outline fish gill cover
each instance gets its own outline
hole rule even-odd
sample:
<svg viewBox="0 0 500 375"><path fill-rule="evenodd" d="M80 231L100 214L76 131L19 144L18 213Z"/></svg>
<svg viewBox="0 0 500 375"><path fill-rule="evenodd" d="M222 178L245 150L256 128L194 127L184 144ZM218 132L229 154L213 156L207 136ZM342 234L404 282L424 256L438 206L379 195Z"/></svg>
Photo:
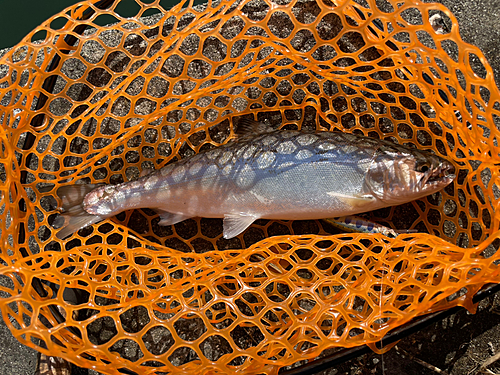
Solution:
<svg viewBox="0 0 500 375"><path fill-rule="evenodd" d="M106 373L275 373L282 367L319 356L325 349L375 343L388 331L422 314L460 305L473 310L472 296L482 285L499 280L498 185L500 96L482 52L461 40L456 19L444 6L413 1L297 1L291 0L211 1L199 7L187 2L167 11L158 0L129 1L136 11L122 8L125 1L83 1L45 22L0 59L0 150L1 296L0 305L5 322L19 341L36 349ZM339 234L324 222L259 221L235 239L223 239L221 220L196 218L168 227L158 226L159 216L149 209L129 211L59 240L54 229L56 190L65 183L118 183L136 178L141 172L225 143L234 133L232 118L244 114L266 122L274 128L347 131L432 150L454 163L459 177L441 192L412 203L371 213L372 219L399 229L414 229L420 232L391 239L378 234ZM445 22L440 29L428 19L436 14Z"/></svg>

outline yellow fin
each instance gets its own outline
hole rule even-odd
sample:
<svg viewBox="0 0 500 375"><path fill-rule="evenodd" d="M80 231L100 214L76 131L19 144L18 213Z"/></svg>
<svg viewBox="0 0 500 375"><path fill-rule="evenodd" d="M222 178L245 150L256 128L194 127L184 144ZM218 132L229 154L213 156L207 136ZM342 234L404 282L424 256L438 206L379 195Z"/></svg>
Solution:
<svg viewBox="0 0 500 375"><path fill-rule="evenodd" d="M364 205L374 200L375 199L373 196L369 195L356 194L350 195L342 194L338 192L327 192L328 195L334 197L351 207L355 207L356 208Z"/></svg>

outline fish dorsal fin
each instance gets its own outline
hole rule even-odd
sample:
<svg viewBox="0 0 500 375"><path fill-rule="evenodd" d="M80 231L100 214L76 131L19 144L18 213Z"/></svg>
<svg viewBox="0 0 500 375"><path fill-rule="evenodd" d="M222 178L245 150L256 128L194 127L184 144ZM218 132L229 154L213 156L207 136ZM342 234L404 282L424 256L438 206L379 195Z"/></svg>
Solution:
<svg viewBox="0 0 500 375"><path fill-rule="evenodd" d="M223 236L226 240L234 237L238 235L248 228L253 222L259 218L255 215L243 213L239 213L235 214L225 214L223 222Z"/></svg>
<svg viewBox="0 0 500 375"><path fill-rule="evenodd" d="M240 118L236 125L236 129L235 131L237 139L236 140L250 139L258 135L268 133L274 130L270 127L262 122L256 121L252 119L246 118Z"/></svg>

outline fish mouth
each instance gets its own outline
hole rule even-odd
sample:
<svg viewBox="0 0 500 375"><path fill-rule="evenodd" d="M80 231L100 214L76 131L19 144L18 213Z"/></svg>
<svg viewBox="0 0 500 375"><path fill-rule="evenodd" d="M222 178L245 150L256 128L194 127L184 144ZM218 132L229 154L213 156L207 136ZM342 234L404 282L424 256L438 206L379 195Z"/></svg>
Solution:
<svg viewBox="0 0 500 375"><path fill-rule="evenodd" d="M448 184L456 178L455 167L450 163L441 163L438 168L436 168L427 178L424 185Z"/></svg>

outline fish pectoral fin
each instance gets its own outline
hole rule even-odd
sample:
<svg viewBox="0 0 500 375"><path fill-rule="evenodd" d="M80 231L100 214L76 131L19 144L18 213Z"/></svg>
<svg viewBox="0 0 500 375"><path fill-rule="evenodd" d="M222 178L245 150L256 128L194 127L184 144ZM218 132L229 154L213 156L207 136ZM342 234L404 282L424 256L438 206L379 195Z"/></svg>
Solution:
<svg viewBox="0 0 500 375"><path fill-rule="evenodd" d="M376 198L371 195L356 194L350 195L343 194L336 192L328 192L327 194L330 196L334 197L351 207L359 207L368 203L374 200Z"/></svg>
<svg viewBox="0 0 500 375"><path fill-rule="evenodd" d="M234 237L238 235L248 228L253 222L259 218L259 217L249 214L240 213L236 214L225 214L223 222L223 236L226 240Z"/></svg>
<svg viewBox="0 0 500 375"><path fill-rule="evenodd" d="M158 225L163 226L173 225L180 222L185 220L191 218L191 216L183 215L184 214L173 213L166 211L161 210L157 210L159 213L160 220L158 224Z"/></svg>

